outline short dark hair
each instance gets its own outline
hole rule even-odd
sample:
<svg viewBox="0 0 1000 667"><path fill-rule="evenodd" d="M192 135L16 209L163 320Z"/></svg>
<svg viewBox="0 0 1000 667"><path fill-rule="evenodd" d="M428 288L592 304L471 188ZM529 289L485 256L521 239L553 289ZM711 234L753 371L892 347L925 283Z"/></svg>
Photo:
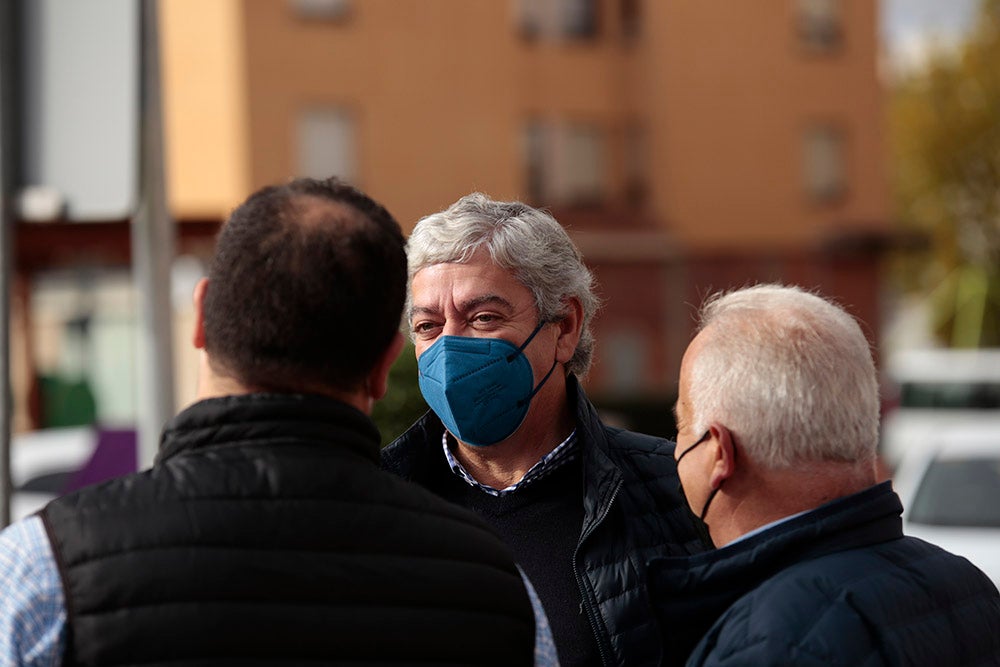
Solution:
<svg viewBox="0 0 1000 667"><path fill-rule="evenodd" d="M214 370L256 389L280 392L299 392L358 389L400 327L406 288L405 241L398 223L385 208L360 191L336 178L324 180L301 178L282 185L263 187L235 209L219 234L204 301L204 343Z"/></svg>

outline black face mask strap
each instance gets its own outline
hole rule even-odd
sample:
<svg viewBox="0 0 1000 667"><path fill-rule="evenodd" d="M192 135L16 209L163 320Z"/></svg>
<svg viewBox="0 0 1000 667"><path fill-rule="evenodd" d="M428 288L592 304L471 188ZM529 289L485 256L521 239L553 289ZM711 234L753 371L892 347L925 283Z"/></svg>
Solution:
<svg viewBox="0 0 1000 667"><path fill-rule="evenodd" d="M522 345L514 352L507 356L506 360L509 363L522 353L547 322L541 320L539 323Z"/></svg>
<svg viewBox="0 0 1000 667"><path fill-rule="evenodd" d="M543 386L552 374L556 367L558 361L554 360L552 365L547 373L543 378L527 397L517 402L519 406L530 401L533 397Z"/></svg>
<svg viewBox="0 0 1000 667"><path fill-rule="evenodd" d="M714 548L714 544L711 538L707 525L704 520L710 505L715 496L721 489L721 483L720 486L713 489L705 503L701 512L695 521L695 515L691 512L692 519L694 526L699 538L706 547L710 548ZM709 428L697 441L689 446L676 458L676 464L685 456L699 445L711 438L711 431ZM684 494L682 485L679 483L679 489L682 495Z"/></svg>
<svg viewBox="0 0 1000 667"><path fill-rule="evenodd" d="M721 489L721 484L714 489L713 489L705 503L702 511L699 517L703 522L706 515L707 515L707 511L712 501L716 495Z"/></svg>
<svg viewBox="0 0 1000 667"><path fill-rule="evenodd" d="M700 516L701 520L704 521L704 517L706 516L708 508L715 496L721 489L722 484L720 481L720 485L714 489L711 493L704 506ZM738 449L736 448L734 443L732 451L734 461L735 461L737 454ZM706 432L706 437L708 434Z"/></svg>
<svg viewBox="0 0 1000 667"><path fill-rule="evenodd" d="M530 401L533 397L544 385L554 371L558 362L554 360L552 365L549 370L543 378L526 397L518 401L518 407L522 406ZM518 350L507 357L508 363L521 354L528 345L541 329L547 322L541 320L534 330L529 336Z"/></svg>
<svg viewBox="0 0 1000 667"><path fill-rule="evenodd" d="M684 450L676 459L675 464L679 464L680 460L696 447L702 443L706 441L711 437L711 433L710 428L694 443Z"/></svg>

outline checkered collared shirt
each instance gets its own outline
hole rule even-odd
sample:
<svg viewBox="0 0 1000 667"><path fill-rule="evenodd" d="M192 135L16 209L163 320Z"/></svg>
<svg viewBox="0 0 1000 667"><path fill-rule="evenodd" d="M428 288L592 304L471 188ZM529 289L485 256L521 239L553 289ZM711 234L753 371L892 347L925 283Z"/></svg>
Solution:
<svg viewBox="0 0 1000 667"><path fill-rule="evenodd" d="M55 667L61 664L66 639L65 635L66 615L60 578L50 545L41 520L35 515L13 524L0 533L0 665L12 665L36 667Z"/></svg>
<svg viewBox="0 0 1000 667"><path fill-rule="evenodd" d="M576 460L579 456L579 447L575 429L570 435L550 452L544 456L533 466L527 472L519 481L503 489L495 489L481 483L472 477L455 456L449 445L449 435L446 430L442 438L442 444L447 461L453 473L470 485L490 495L498 497L508 495L533 482L543 478L563 466Z"/></svg>

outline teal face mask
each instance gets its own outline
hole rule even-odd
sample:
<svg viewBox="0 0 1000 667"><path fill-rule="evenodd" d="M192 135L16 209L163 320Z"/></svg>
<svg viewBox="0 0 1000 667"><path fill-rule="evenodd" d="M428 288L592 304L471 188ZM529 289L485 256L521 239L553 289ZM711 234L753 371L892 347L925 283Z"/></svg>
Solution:
<svg viewBox="0 0 1000 667"><path fill-rule="evenodd" d="M442 336L418 358L419 386L426 402L458 440L474 446L488 446L504 440L516 431L526 417L531 399L541 388L555 369L555 361L545 377L534 388L532 367L523 352L545 323L540 323L520 347L502 339L455 336Z"/></svg>

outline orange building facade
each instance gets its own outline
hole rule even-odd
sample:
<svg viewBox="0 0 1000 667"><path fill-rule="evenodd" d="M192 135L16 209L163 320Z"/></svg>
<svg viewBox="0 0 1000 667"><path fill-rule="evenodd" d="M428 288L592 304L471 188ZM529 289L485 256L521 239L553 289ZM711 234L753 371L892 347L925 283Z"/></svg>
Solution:
<svg viewBox="0 0 1000 667"><path fill-rule="evenodd" d="M253 188L301 175L346 177L386 204L407 231L419 219L473 190L547 207L570 229L598 277L604 306L597 321L597 362L587 382L592 393L612 398L673 396L681 354L691 334L693 309L710 290L768 280L795 282L836 297L863 319L876 342L880 319L878 260L890 227L879 86L877 4L860 0L776 0L722 5L691 0L217 0L170 0L160 5L170 208L180 222L219 220Z"/></svg>

